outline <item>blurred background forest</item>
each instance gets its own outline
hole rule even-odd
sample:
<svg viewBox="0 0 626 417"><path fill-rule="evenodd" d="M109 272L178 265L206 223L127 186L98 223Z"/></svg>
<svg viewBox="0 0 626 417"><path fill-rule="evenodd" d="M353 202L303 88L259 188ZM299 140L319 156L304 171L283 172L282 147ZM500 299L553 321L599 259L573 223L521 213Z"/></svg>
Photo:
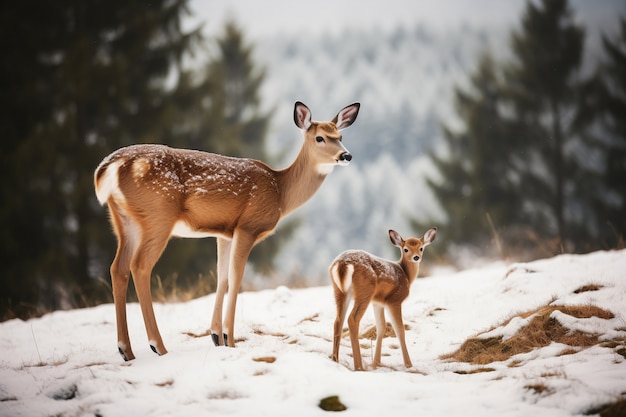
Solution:
<svg viewBox="0 0 626 417"><path fill-rule="evenodd" d="M433 2L360 2L346 13L332 2L322 2L304 24L292 17L309 13L275 0L265 7L274 20L251 14L258 5L249 1L228 9L221 1L177 0L131 1L63 0L59 1L5 2L0 7L0 26L3 57L0 72L1 122L3 127L0 226L1 262L0 318L27 317L55 309L74 308L112 301L108 268L117 248L105 208L96 203L92 173L102 158L119 147L137 143L157 143L262 159L278 169L287 165L300 147L301 136L292 120L293 103L299 99L311 108L314 119L325 120L349 103L361 101L361 111L355 125L344 132L344 142L355 158L349 167L336 168L313 199L280 226L277 233L253 249L243 288L327 284L327 265L344 249L361 248L383 256L397 257L386 237L389 227L416 236L432 225L439 226L438 242L430 247L428 263L462 268L487 259L517 260L626 247L626 5L620 1L537 0L494 3L490 0L469 1L479 19L438 25L418 18ZM172 239L153 273L153 291L159 300L185 300L214 290L215 239ZM443 17L460 13L454 1L434 11ZM371 25L365 16L383 5L390 9L379 12L380 25ZM334 12L327 25L315 19ZM512 10L501 16L502 3ZM393 20L392 9L404 19Z"/></svg>

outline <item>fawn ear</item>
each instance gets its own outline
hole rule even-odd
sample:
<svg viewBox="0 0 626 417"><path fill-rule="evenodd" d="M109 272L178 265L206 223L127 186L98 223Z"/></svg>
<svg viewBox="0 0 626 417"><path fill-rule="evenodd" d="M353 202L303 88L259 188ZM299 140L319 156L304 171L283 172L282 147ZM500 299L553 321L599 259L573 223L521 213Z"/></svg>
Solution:
<svg viewBox="0 0 626 417"><path fill-rule="evenodd" d="M301 129L307 131L311 124L311 111L306 105L301 102L297 101L294 108L294 121L297 127Z"/></svg>
<svg viewBox="0 0 626 417"><path fill-rule="evenodd" d="M393 245L398 247L402 247L404 241L400 234L394 230L389 230L389 236L391 241Z"/></svg>
<svg viewBox="0 0 626 417"><path fill-rule="evenodd" d="M351 126L356 119L360 108L360 103L354 103L350 105L343 108L335 117L332 121L336 126L338 130L341 130Z"/></svg>
<svg viewBox="0 0 626 417"><path fill-rule="evenodd" d="M424 236L423 237L425 246L431 243L435 240L435 239L437 232L437 227L432 227L432 228L425 232Z"/></svg>

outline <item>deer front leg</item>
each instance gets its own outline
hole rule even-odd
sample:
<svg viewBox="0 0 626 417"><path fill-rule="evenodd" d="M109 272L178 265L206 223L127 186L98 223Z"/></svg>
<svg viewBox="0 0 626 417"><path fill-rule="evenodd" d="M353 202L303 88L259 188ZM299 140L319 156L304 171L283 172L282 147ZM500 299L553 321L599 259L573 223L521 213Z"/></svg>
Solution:
<svg viewBox="0 0 626 417"><path fill-rule="evenodd" d="M225 346L225 342L222 328L223 310L223 306L224 298L228 288L228 276L231 245L231 241L224 238L217 238L217 285L214 304L213 314L211 322L211 334L213 341L216 346Z"/></svg>
<svg viewBox="0 0 626 417"><path fill-rule="evenodd" d="M228 347L234 347L235 338L234 333L234 325L237 299L247 260L251 250L255 242L254 236L244 232L236 232L231 243L230 260L228 282L228 306L224 322L224 326L226 330L227 340Z"/></svg>
<svg viewBox="0 0 626 417"><path fill-rule="evenodd" d="M388 308L391 318L391 322L400 344L402 352L404 363L406 368L411 368L412 365L407 348L405 338L405 331L402 317L401 304L396 305L389 305Z"/></svg>
<svg viewBox="0 0 626 417"><path fill-rule="evenodd" d="M374 362L373 366L375 368L381 365L381 353L382 343L386 329L386 323L384 315L384 308L382 305L374 304L373 307L375 317L376 329L376 335L377 333L375 352L374 358Z"/></svg>

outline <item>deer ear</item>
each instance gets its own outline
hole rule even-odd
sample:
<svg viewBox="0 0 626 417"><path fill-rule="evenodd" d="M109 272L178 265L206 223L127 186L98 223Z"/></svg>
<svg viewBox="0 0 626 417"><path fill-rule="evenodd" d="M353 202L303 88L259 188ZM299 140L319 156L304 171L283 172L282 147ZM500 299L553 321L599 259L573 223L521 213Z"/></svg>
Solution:
<svg viewBox="0 0 626 417"><path fill-rule="evenodd" d="M400 234L394 230L389 230L389 236L391 241L394 246L401 247L404 241Z"/></svg>
<svg viewBox="0 0 626 417"><path fill-rule="evenodd" d="M351 126L356 119L360 108L360 103L354 103L342 109L335 117L331 122L334 122L338 130L341 130Z"/></svg>
<svg viewBox="0 0 626 417"><path fill-rule="evenodd" d="M294 108L294 121L297 127L303 130L307 130L311 124L311 111L306 105L301 102L297 101Z"/></svg>
<svg viewBox="0 0 626 417"><path fill-rule="evenodd" d="M437 232L437 227L433 227L427 231L426 232L424 235L424 244L427 245L433 242L435 239Z"/></svg>

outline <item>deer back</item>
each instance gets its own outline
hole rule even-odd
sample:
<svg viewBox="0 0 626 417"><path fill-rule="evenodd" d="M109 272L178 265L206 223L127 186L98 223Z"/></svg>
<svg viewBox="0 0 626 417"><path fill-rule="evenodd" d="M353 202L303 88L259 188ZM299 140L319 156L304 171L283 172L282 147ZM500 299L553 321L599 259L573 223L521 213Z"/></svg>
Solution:
<svg viewBox="0 0 626 417"><path fill-rule="evenodd" d="M366 298L372 301L385 304L391 302L400 302L408 297L410 284L409 278L399 263L390 261L360 250L350 250L339 255L331 265L331 274L335 285L345 293L352 291L355 299Z"/></svg>
<svg viewBox="0 0 626 417"><path fill-rule="evenodd" d="M183 237L221 236L231 237L235 228L249 229L254 234L273 229L281 216L278 208L280 197L275 172L262 162L250 159L228 157L205 152L171 148L161 145L134 145L116 151L103 161L96 171L95 178L98 199L103 203L111 199L125 213L141 223L145 222L153 227L171 227L172 235Z"/></svg>

